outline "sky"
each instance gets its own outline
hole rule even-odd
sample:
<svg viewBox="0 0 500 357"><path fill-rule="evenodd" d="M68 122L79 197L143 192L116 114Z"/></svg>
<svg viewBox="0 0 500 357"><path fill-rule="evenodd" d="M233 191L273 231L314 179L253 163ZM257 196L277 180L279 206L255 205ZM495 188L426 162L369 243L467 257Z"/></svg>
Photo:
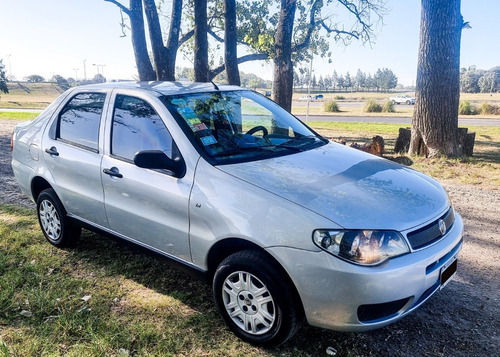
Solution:
<svg viewBox="0 0 500 357"><path fill-rule="evenodd" d="M11 74L19 80L31 74L39 74L48 79L57 74L67 77L83 79L85 70L87 79L100 72L108 79L133 79L137 76L130 36L122 37L120 12L116 6L103 0L0 0L0 57L6 67L7 74ZM315 58L313 62L314 73L318 76L332 74L335 69L340 75L349 71L352 76L359 69L367 73L374 73L378 68L387 67L393 71L403 85L414 85L416 77L420 16L420 0L387 0L389 11L384 17L383 24L376 27L376 41L370 46L353 42L350 46L332 45L332 64L321 58ZM462 0L462 14L465 21L469 21L472 28L462 31L461 54L461 67L475 66L485 70L500 64L500 29L498 25L500 10L500 0ZM260 61L240 65L240 70L256 74L265 79L272 79L272 63ZM177 66L191 67L190 62L179 55ZM128 0L122 0L123 4L128 4Z"/></svg>

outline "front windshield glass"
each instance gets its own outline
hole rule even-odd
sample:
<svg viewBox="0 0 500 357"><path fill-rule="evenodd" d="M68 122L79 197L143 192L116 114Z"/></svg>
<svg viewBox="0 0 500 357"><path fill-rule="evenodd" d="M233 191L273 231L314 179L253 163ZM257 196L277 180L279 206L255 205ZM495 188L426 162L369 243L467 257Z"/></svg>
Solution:
<svg viewBox="0 0 500 357"><path fill-rule="evenodd" d="M225 92L213 92L163 97L164 102L169 110L185 127L188 134L201 150L216 163L256 160L281 155L290 154L315 148L325 144L324 139L318 136L290 114L273 102L262 96L252 91L229 91Z"/></svg>

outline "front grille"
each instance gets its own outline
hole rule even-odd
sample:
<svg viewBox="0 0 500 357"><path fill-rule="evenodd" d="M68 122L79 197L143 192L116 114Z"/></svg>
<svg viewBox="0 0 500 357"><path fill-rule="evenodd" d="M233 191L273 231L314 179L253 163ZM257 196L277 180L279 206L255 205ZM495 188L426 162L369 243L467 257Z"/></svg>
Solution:
<svg viewBox="0 0 500 357"><path fill-rule="evenodd" d="M403 299L385 303L377 304L362 305L358 307L357 315L360 322L368 322L377 320L390 318L403 308L408 302L410 298Z"/></svg>
<svg viewBox="0 0 500 357"><path fill-rule="evenodd" d="M438 219L428 225L407 234L408 241L413 249L416 249L424 247L427 245L431 244L446 234L450 230L453 225L455 219L454 214L453 208L451 206L450 209L442 216ZM441 234L439 226L439 220L443 220L446 226L446 232L443 234Z"/></svg>

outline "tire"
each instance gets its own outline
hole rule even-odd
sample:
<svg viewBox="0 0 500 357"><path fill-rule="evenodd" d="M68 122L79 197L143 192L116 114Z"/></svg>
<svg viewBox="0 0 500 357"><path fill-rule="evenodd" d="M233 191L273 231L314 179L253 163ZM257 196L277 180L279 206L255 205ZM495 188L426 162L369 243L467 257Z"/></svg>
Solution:
<svg viewBox="0 0 500 357"><path fill-rule="evenodd" d="M72 224L68 219L64 207L53 189L46 189L40 193L37 199L37 213L39 224L46 239L53 245L57 247L71 247L75 246L81 234L81 228Z"/></svg>
<svg viewBox="0 0 500 357"><path fill-rule="evenodd" d="M407 100L406 103L408 105L412 104L411 103L411 101Z"/></svg>
<svg viewBox="0 0 500 357"><path fill-rule="evenodd" d="M293 336L300 326L303 320L302 308L296 296L294 287L285 278L281 268L271 259L263 253L253 250L244 250L231 255L221 262L214 276L213 287L214 298L219 312L233 333L241 339L254 345L266 347L274 347L283 343Z"/></svg>
<svg viewBox="0 0 500 357"><path fill-rule="evenodd" d="M392 104L394 105L399 104L394 100L392 100Z"/></svg>

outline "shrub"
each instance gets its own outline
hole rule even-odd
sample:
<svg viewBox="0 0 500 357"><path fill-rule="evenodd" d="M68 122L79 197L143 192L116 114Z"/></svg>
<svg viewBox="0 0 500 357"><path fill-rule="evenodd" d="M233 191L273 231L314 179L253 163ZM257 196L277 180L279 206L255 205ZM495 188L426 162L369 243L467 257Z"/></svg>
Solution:
<svg viewBox="0 0 500 357"><path fill-rule="evenodd" d="M382 106L372 99L371 99L365 103L364 108L364 112L382 112Z"/></svg>
<svg viewBox="0 0 500 357"><path fill-rule="evenodd" d="M334 98L334 99L339 100L343 100L346 98L344 96L340 95L336 95Z"/></svg>
<svg viewBox="0 0 500 357"><path fill-rule="evenodd" d="M324 103L324 111L327 112L340 112L338 105L335 101L329 101Z"/></svg>
<svg viewBox="0 0 500 357"><path fill-rule="evenodd" d="M477 107L472 104L467 100L463 101L460 101L459 106L459 114L462 115L476 115L478 112Z"/></svg>
<svg viewBox="0 0 500 357"><path fill-rule="evenodd" d="M500 107L496 105L494 105L487 103L482 103L481 105L480 112L483 114L491 114L496 115L500 114Z"/></svg>
<svg viewBox="0 0 500 357"><path fill-rule="evenodd" d="M382 112L393 113L395 112L393 101L389 100L385 102L383 108L382 107Z"/></svg>

